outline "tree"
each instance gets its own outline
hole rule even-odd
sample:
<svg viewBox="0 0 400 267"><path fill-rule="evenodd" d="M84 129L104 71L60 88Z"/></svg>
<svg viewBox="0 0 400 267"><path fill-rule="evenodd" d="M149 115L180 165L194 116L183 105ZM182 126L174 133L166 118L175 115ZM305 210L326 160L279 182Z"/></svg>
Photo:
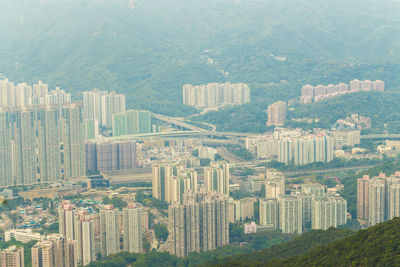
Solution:
<svg viewBox="0 0 400 267"><path fill-rule="evenodd" d="M154 225L154 229L156 237L159 241L163 241L165 242L167 240L168 236L169 233L167 228L166 225L158 223L159 224Z"/></svg>

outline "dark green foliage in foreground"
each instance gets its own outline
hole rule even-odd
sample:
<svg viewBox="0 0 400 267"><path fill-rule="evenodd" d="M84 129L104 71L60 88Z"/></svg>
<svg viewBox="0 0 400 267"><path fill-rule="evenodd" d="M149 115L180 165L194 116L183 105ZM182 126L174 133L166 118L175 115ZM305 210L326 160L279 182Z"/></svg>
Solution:
<svg viewBox="0 0 400 267"><path fill-rule="evenodd" d="M214 266L318 266L400 266L399 250L400 246L400 218L396 218L392 220L358 232L352 235L350 231L335 230L342 234L337 235L337 233L333 235L330 244L326 245L327 241L319 243L318 234L313 238L307 242L300 242L295 246L291 246L294 242L302 240L305 236L299 238L273 247L264 251L221 259ZM330 229L326 232L329 236ZM274 250L279 247L283 249ZM311 243L313 246L307 246ZM296 256L290 257L292 255Z"/></svg>
<svg viewBox="0 0 400 267"><path fill-rule="evenodd" d="M241 259L245 257L249 262L256 259L262 261L277 257L281 258L294 255L299 255L317 247L351 235L353 232L349 230L339 229L330 229L327 231L313 231L304 235L287 242L279 243L285 240L289 240L294 237L289 235L284 235L278 232L270 232L258 233L254 235L242 235L243 241L247 241L248 245L238 246L240 245L230 245L218 248L212 251L201 253L193 253L183 259L179 259L166 253L153 252L145 254L132 254L124 252L108 257L96 262L91 263L89 266L94 267L125 266L122 264L134 264L134 266L163 266L182 267L209 266L213 264L222 264L226 262L237 262L241 263ZM256 250L269 247L271 248L253 252Z"/></svg>
<svg viewBox="0 0 400 267"><path fill-rule="evenodd" d="M314 230L308 233L306 233L290 241L278 244L266 249L246 254L240 254L225 258L221 258L209 265L228 266L234 266L237 264L244 266L251 263L257 263L266 262L274 258L283 258L303 254L321 245L327 244L336 240L339 240L354 233L352 231L345 229L337 229L331 228L326 231L320 230Z"/></svg>

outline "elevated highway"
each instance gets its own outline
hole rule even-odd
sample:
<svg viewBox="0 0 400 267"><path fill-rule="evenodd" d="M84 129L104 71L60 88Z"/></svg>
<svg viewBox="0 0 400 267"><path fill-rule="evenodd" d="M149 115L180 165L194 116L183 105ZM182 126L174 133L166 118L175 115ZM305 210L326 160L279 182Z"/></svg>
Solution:
<svg viewBox="0 0 400 267"><path fill-rule="evenodd" d="M363 139L389 139L393 140L400 139L400 134L370 134L366 135L361 135L360 138Z"/></svg>

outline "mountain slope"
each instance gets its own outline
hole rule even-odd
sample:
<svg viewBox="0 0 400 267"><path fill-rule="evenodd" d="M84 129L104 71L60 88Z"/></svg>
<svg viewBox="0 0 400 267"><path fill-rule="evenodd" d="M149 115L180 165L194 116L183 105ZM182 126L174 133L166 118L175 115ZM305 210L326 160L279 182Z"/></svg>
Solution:
<svg viewBox="0 0 400 267"><path fill-rule="evenodd" d="M263 258L263 254L255 257L251 254L247 256L243 255L239 258L235 258L232 260L221 260L213 266L400 266L400 260L399 254L400 248L400 218L396 218L392 220L358 232L355 234L344 239L336 241L328 245L319 247L304 255L296 256L284 259L277 259Z"/></svg>
<svg viewBox="0 0 400 267"><path fill-rule="evenodd" d="M400 58L400 19L398 15L400 5L399 1L383 0L349 1L344 0L332 1L306 0L299 1L247 0L162 0L51 0L5 0L0 2L0 39L0 72L13 80L30 82L40 79L54 86L58 85L74 92L79 99L79 92L97 87L103 89L114 89L128 94L128 107L141 107L164 113L180 115L192 113L193 109L181 105L181 88L184 83L200 84L227 81L250 83L254 101L270 102L278 98L288 99L298 95L300 86L305 83L325 83L346 81L352 78L366 78L375 79L398 76L390 73L390 69L397 69ZM388 81L389 86L399 86L399 78ZM207 64L209 58L215 59L213 64Z"/></svg>

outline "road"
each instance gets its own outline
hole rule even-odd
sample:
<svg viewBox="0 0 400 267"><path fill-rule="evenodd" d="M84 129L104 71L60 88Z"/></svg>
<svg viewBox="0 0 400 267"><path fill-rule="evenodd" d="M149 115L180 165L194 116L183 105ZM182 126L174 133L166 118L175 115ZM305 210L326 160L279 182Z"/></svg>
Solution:
<svg viewBox="0 0 400 267"><path fill-rule="evenodd" d="M287 175L306 174L324 173L331 172L344 171L351 170L355 170L368 169L376 166L380 164L376 164L374 165L368 165L360 166L346 167L329 169L317 170L308 170L290 171L282 171L283 174Z"/></svg>
<svg viewBox="0 0 400 267"><path fill-rule="evenodd" d="M217 150L219 155L220 155L226 160L231 163L244 163L244 160L237 156L229 152L226 148L227 147L218 147Z"/></svg>

